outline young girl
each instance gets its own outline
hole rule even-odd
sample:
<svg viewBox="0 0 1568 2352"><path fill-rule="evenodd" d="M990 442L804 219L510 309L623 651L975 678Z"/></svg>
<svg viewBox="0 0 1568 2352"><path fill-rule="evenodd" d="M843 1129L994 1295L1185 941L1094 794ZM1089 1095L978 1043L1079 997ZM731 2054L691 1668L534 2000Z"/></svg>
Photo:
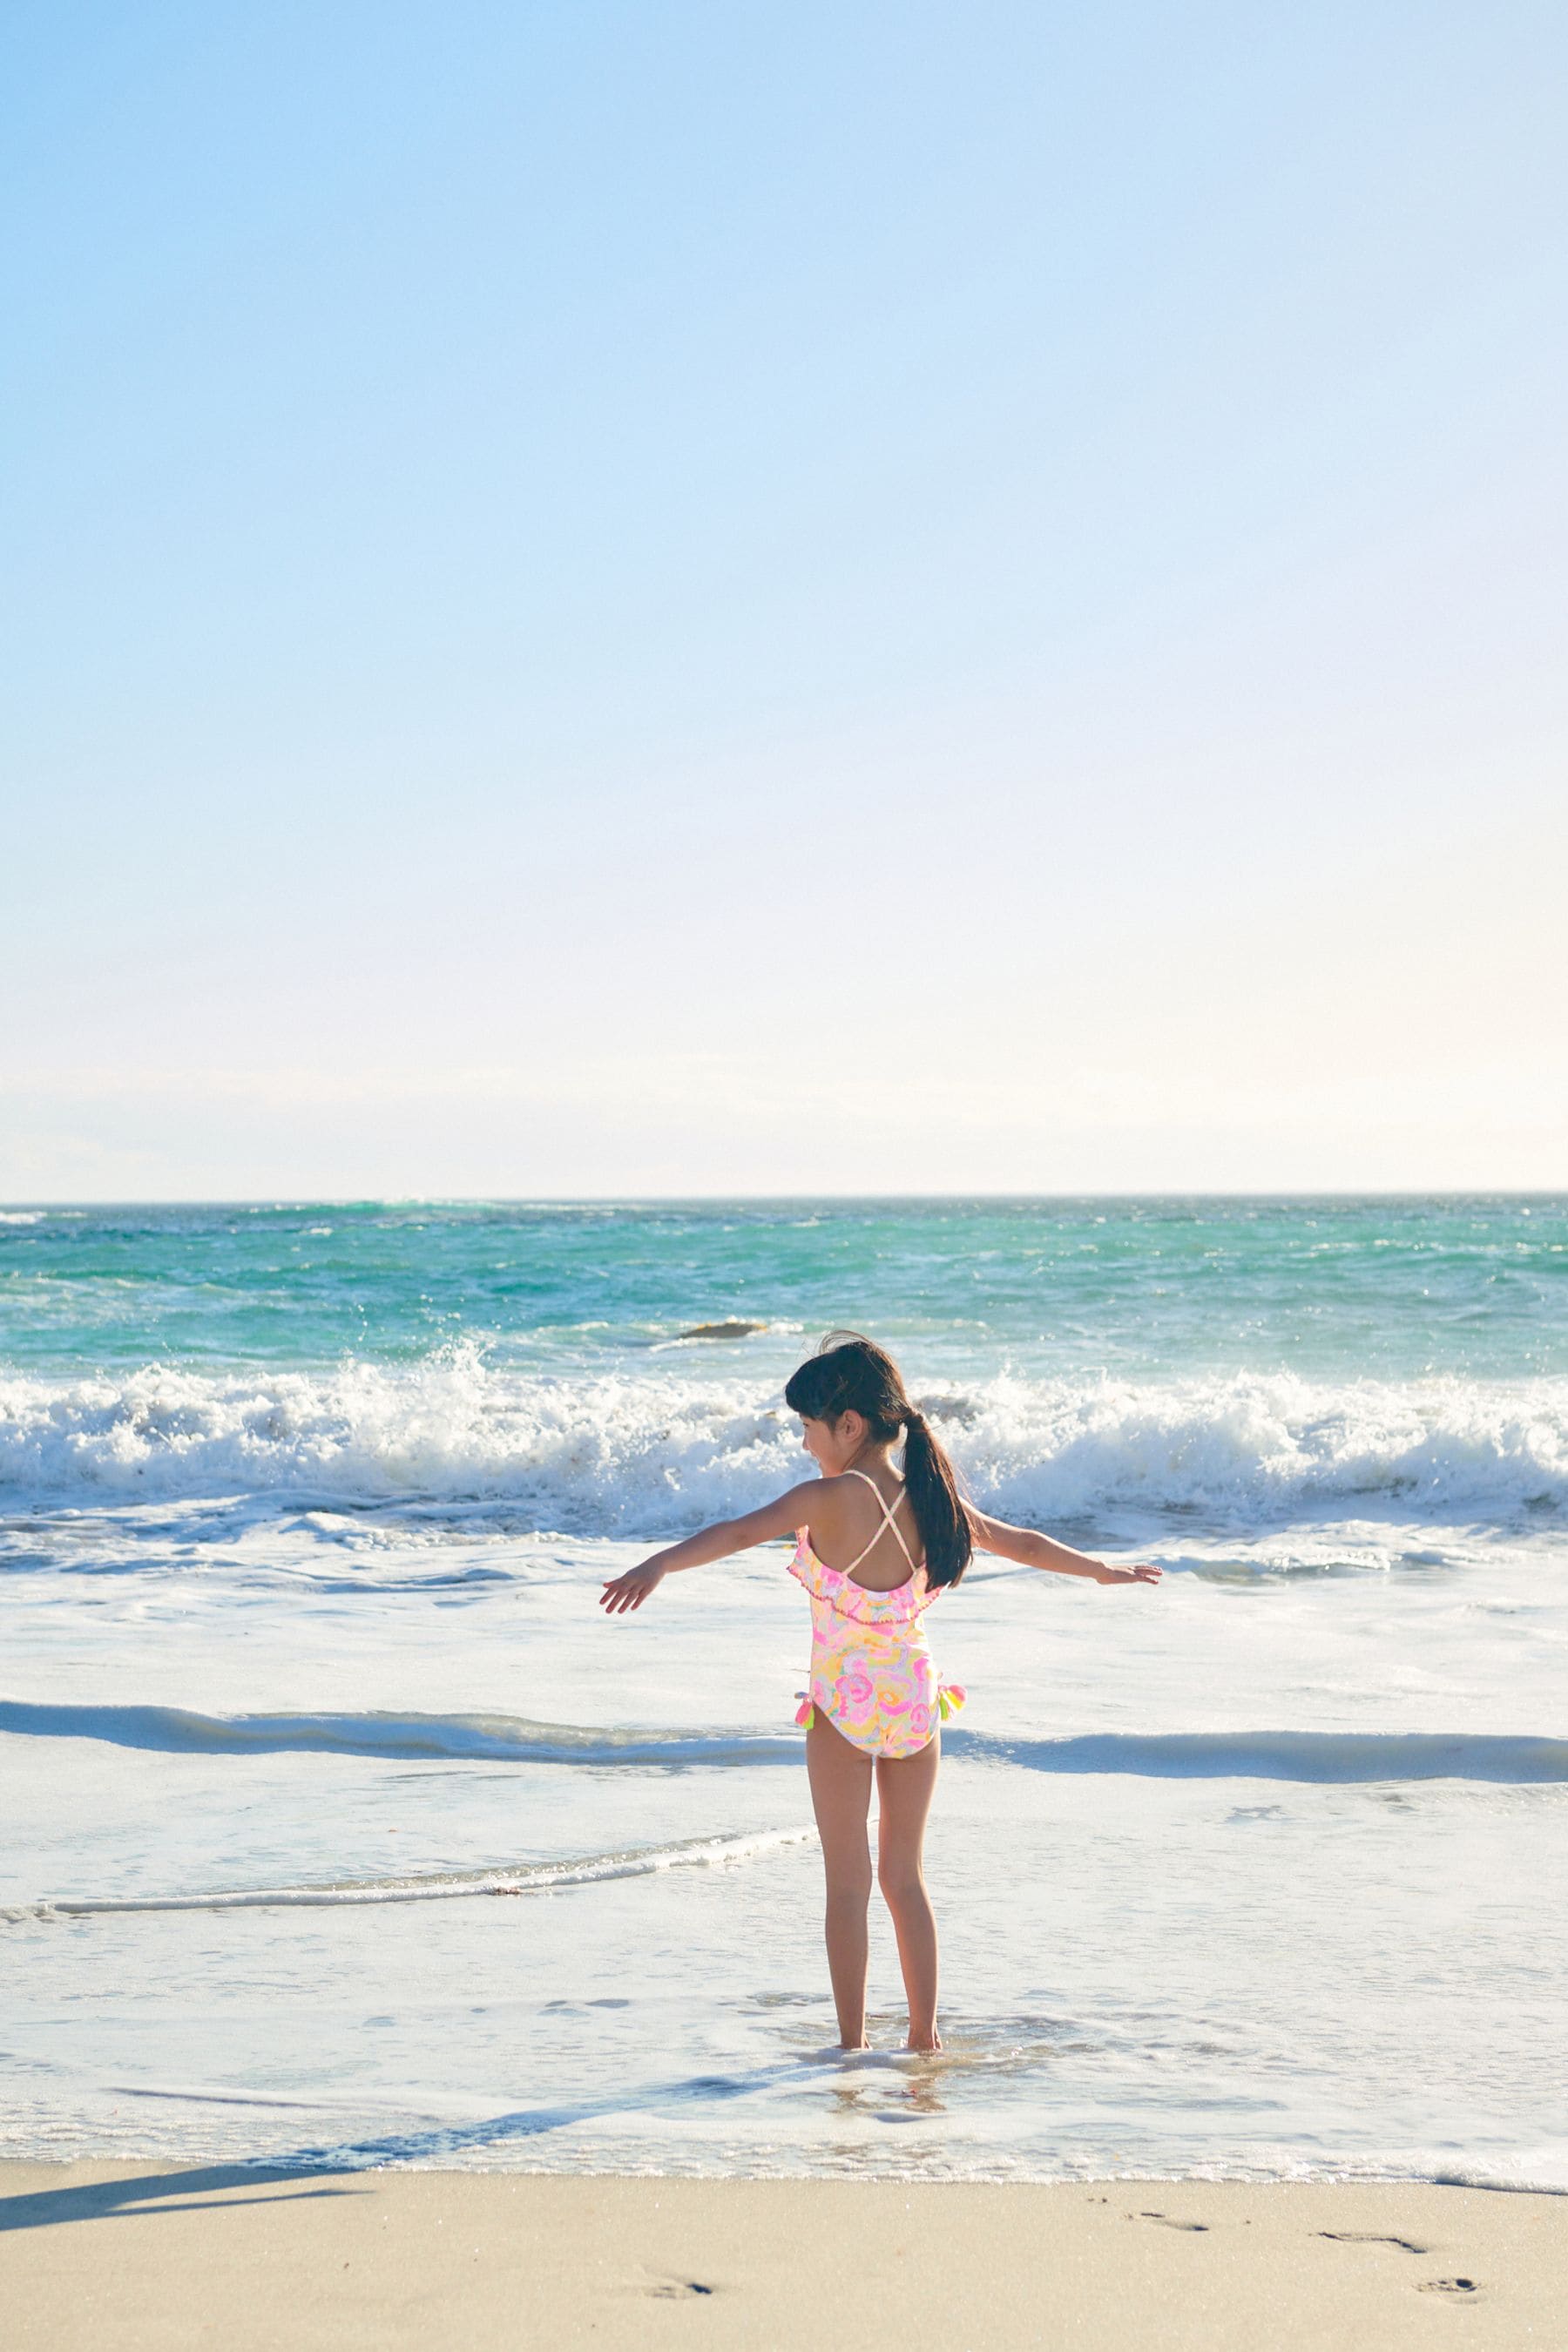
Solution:
<svg viewBox="0 0 1568 2352"><path fill-rule="evenodd" d="M786 1383L785 1402L803 1422L803 1444L823 1474L755 1511L702 1530L605 1584L601 1603L611 1615L638 1609L668 1573L697 1567L789 1533L797 1538L791 1570L811 1596L813 1632L810 1685L796 1720L805 1725L807 1769L826 1864L827 1956L843 2048L864 2050L870 1863L867 1827L873 1769L879 1797L878 1879L893 1920L909 2009L908 2048L927 2053L942 2048L937 2028L938 1951L935 1924L922 1874L922 1838L938 1771L941 1722L964 1702L961 1685L940 1686L923 1628L924 1612L942 1590L959 1584L975 1546L1016 1561L1109 1585L1154 1584L1157 1567L1115 1568L1036 1533L985 1516L961 1499L952 1467L885 1351L861 1337L835 1332ZM903 1477L890 1457L903 1432Z"/></svg>

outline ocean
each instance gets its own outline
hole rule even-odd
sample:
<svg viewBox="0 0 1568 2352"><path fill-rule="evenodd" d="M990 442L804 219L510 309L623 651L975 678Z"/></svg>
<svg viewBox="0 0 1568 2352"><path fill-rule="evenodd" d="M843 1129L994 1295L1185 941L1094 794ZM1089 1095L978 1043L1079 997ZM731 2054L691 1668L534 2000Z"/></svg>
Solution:
<svg viewBox="0 0 1568 2352"><path fill-rule="evenodd" d="M1568 1199L1504 1198L344 1203L0 1212L0 2154L607 2171L974 2178L1384 2176L1568 2189ZM971 1698L949 1731L927 1857L943 1940L942 2056L908 2058L891 1931L873 1906L871 2055L837 2053L820 1930L820 1868L793 1712L808 1651L807 1607L776 1546L669 1581L637 1616L603 1619L599 1584L657 1544L809 1475L782 1382L829 1327L865 1329L894 1352L981 1505L1080 1545L1163 1564L1158 1590L1103 1590L982 1558L930 1621L940 1666Z"/></svg>

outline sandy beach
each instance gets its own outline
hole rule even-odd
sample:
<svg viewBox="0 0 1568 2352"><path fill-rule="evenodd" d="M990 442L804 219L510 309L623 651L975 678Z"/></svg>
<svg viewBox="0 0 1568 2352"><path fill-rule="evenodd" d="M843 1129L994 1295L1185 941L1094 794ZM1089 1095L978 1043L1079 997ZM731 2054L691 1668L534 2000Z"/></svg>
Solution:
<svg viewBox="0 0 1568 2352"><path fill-rule="evenodd" d="M845 2339L866 2312L905 2313L921 2338L963 2352L1024 2346L1085 2352L1258 2352L1266 2347L1382 2352L1452 2344L1499 2352L1561 2344L1568 2299L1568 2198L1420 2185L1136 2183L1014 2185L527 2177L420 2172L289 2175L212 2167L9 2163L0 2168L0 2325L9 2352L89 2347L107 2352L422 2347L756 2347L773 2352Z"/></svg>

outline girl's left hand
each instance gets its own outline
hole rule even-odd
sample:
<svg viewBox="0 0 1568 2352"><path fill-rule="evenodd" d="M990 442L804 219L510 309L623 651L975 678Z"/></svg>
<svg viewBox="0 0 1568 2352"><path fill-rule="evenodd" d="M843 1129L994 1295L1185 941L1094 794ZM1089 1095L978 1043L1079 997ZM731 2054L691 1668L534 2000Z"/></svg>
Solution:
<svg viewBox="0 0 1568 2352"><path fill-rule="evenodd" d="M609 1614L625 1613L640 1607L662 1580L665 1570L649 1563L644 1563L606 1582L600 1596L600 1604Z"/></svg>
<svg viewBox="0 0 1568 2352"><path fill-rule="evenodd" d="M1126 1569L1102 1564L1097 1581L1105 1585L1144 1584L1157 1584L1162 1575L1162 1570L1156 1565L1142 1564Z"/></svg>

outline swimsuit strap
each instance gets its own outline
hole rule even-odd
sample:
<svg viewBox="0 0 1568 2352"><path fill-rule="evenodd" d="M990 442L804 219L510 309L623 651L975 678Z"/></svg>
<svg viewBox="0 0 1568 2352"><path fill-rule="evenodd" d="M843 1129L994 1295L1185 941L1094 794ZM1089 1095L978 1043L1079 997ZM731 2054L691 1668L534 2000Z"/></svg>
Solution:
<svg viewBox="0 0 1568 2352"><path fill-rule="evenodd" d="M852 1577L854 1570L865 1559L886 1528L890 1527L909 1564L912 1575L917 1572L916 1563L895 1517L897 1502L903 1499L904 1490L901 1486L900 1494L891 1506L887 1503L875 1481L866 1473L852 1469L846 1473L861 1479L870 1486L882 1510L882 1521L860 1553L847 1570L841 1572L847 1577Z"/></svg>

